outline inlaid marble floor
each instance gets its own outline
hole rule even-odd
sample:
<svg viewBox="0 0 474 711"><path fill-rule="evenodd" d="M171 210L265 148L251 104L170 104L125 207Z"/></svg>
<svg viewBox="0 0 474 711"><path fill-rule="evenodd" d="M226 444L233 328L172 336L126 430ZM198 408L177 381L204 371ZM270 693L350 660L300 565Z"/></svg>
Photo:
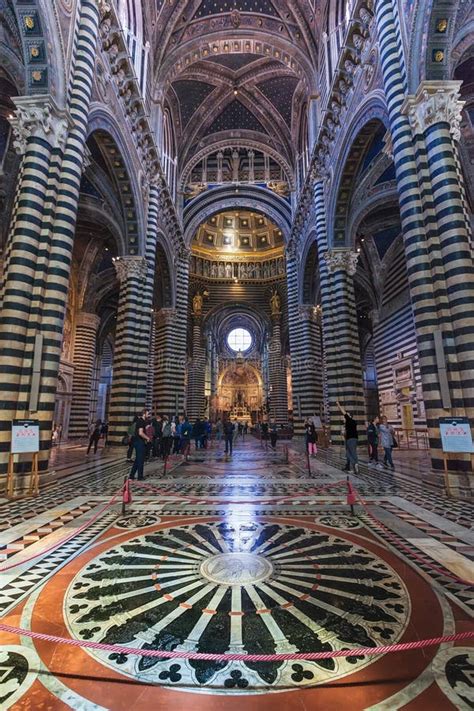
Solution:
<svg viewBox="0 0 474 711"><path fill-rule="evenodd" d="M364 468L354 484L366 500L375 521L358 505L352 516L343 486L318 490L345 478L324 458L312 460L310 477L296 448L290 450L289 464L281 444L276 453L262 449L257 441L238 442L231 461L217 448L193 453L187 464L176 458L164 474L162 463L149 464L144 488L133 488L133 500L123 515L120 501L105 510L104 505L119 488L128 469L122 453L68 463L67 453L57 459L59 477L49 481L38 498L0 504L0 568L17 561L18 567L0 573L0 611L2 623L68 638L123 645L132 648L220 653L224 658L217 662L137 657L132 654L79 649L8 634L0 634L0 709L67 709L124 711L157 709L266 710L415 709L468 709L473 707L473 647L464 643L376 657L355 655L335 660L252 663L225 660L230 653L263 654L322 651L376 646L472 630L473 587L453 580L451 574L474 582L472 506L442 498L438 491L414 480ZM59 541L54 552L44 552Z"/></svg>

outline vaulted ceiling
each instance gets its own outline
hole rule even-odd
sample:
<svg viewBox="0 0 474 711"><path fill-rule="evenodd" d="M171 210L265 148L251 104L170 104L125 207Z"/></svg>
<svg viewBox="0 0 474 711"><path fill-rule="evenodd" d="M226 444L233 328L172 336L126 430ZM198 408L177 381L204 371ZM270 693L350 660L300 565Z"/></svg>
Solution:
<svg viewBox="0 0 474 711"><path fill-rule="evenodd" d="M155 71L153 90L155 98L170 110L176 135L179 167L183 170L195 154L228 140L238 146L239 140L278 151L289 165L295 164L294 149L300 118L307 96L316 90L316 62L317 58L315 0L189 0L173 1L157 0L158 16L154 27L153 56Z"/></svg>

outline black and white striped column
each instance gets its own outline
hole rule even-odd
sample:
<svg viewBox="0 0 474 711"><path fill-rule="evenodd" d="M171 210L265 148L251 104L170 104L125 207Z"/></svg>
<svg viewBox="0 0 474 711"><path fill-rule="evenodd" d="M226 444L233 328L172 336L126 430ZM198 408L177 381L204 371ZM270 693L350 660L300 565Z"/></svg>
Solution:
<svg viewBox="0 0 474 711"><path fill-rule="evenodd" d="M95 414L91 412L93 379L96 356L97 333L100 322L100 318L94 313L80 312L77 316L74 343L74 366L71 408L68 433L70 438L87 437L91 420Z"/></svg>
<svg viewBox="0 0 474 711"><path fill-rule="evenodd" d="M35 333L30 334L30 321L37 322L39 316L33 310L34 293L37 277L38 262L42 258L43 246L41 237L46 203L50 202L49 190L51 178L57 172L57 160L63 150L68 124L65 112L59 109L52 98L48 96L15 98L16 110L11 122L15 136L14 147L23 157L18 179L16 194L9 235L4 256L2 290L2 307L0 311L0 381L2 394L1 403L0 434L1 470L5 472L10 440L11 420L17 417L29 417L36 409L36 395L31 399L31 382L36 339Z"/></svg>
<svg viewBox="0 0 474 711"><path fill-rule="evenodd" d="M159 414L173 417L181 413L177 401L177 388L175 380L176 370L176 365L174 345L174 337L177 320L177 310L172 308L163 308L155 313L155 342L154 367L153 410Z"/></svg>
<svg viewBox="0 0 474 711"><path fill-rule="evenodd" d="M141 345L144 335L141 313L143 306L143 293L146 284L148 268L146 258L138 256L118 257L114 262L120 284L120 290L115 341L112 388L109 410L109 442L114 445L120 443L135 415L145 406L147 386L148 350L145 352Z"/></svg>
<svg viewBox="0 0 474 711"><path fill-rule="evenodd" d="M202 316L199 314L193 314L192 333L192 354L188 370L187 405L187 414L191 421L203 416L205 408L205 381L206 359L206 346L202 332Z"/></svg>
<svg viewBox="0 0 474 711"><path fill-rule="evenodd" d="M187 410L186 393L187 361L187 336L188 314L189 270L190 252L183 248L177 254L175 264L176 280L175 285L176 295L175 299L176 317L173 342L174 354L174 366L173 381L175 392L176 408L177 414L182 414Z"/></svg>
<svg viewBox="0 0 474 711"><path fill-rule="evenodd" d="M331 249L322 256L327 270L327 278L330 295L330 313L325 315L323 306L323 327L329 326L324 336L326 377L329 401L331 432L332 442L341 443L342 439L340 422L341 417L336 404L337 400L354 418L363 433L366 419L361 359L353 277L357 266L357 253L349 249Z"/></svg>
<svg viewBox="0 0 474 711"><path fill-rule="evenodd" d="M282 352L281 335L281 313L272 313L272 332L269 344L269 354L268 358L269 376L269 388L270 410L269 415L274 418L277 424L288 424L288 398L287 375L286 358L283 358Z"/></svg>
<svg viewBox="0 0 474 711"><path fill-rule="evenodd" d="M461 381L472 382L472 269L466 249L466 222L460 208L459 177L450 134L451 121L443 120L439 104L433 114L434 104L439 100L446 105L447 97L422 89L415 97L407 96L406 70L395 7L392 0L375 0L375 11L385 93L389 114L408 276L416 331L421 377L433 468L440 470L444 467L439 428L439 417L472 413L472 387L464 390ZM440 355L451 363L445 372L447 384L443 394L440 383ZM461 462L448 461L449 468L456 470ZM467 316L464 336L462 322L463 310ZM451 105L458 120L459 105ZM466 457L461 466L471 467ZM439 337L437 351L435 336ZM466 348L466 361L463 353Z"/></svg>

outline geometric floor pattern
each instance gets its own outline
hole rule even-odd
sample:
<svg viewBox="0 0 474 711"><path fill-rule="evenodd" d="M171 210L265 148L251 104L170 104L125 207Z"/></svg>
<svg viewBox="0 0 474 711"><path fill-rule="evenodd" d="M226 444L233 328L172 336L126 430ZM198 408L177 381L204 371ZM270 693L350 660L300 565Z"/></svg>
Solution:
<svg viewBox="0 0 474 711"><path fill-rule="evenodd" d="M474 708L473 647L465 643L381 656L350 656L333 660L261 662L227 660L225 655L312 652L371 647L472 630L472 588L449 576L473 580L472 506L446 499L426 485L364 467L354 483L366 501L375 520L357 506L353 516L346 503L344 486L320 490L343 479L342 472L325 459L312 459L310 476L297 452L267 451L252 439L238 443L231 461L217 448L192 453L189 463L176 460L165 474L161 462L147 465L145 487L133 490L133 500L123 514L120 501L104 511L104 505L121 485L127 468L122 455L71 467L72 474L46 486L37 498L0 505L0 567L18 562L18 567L0 573L0 612L2 623L68 638L123 645L131 648L219 653L223 658L217 662L145 657L56 645L11 634L0 634L0 709L108 709L112 710L187 709L235 710L376 709L441 710ZM93 515L98 519L82 531L78 531ZM61 543L52 553L41 553L56 543Z"/></svg>

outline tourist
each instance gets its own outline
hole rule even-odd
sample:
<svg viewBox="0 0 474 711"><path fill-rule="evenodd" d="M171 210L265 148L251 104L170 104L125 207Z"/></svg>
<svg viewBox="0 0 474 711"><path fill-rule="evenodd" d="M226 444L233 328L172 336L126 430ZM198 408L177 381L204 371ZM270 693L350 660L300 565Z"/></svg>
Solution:
<svg viewBox="0 0 474 711"><path fill-rule="evenodd" d="M336 402L337 406L344 418L344 432L346 456L346 465L343 470L346 471L350 471L352 463L354 473L359 474L359 469L357 451L358 435L356 422L353 418L337 400Z"/></svg>
<svg viewBox="0 0 474 711"><path fill-rule="evenodd" d="M232 456L233 452L234 435L235 427L231 420L225 420L223 426L225 442L225 454Z"/></svg>
<svg viewBox="0 0 474 711"><path fill-rule="evenodd" d="M384 458L383 463L385 467L389 466L393 471L394 465L392 455L392 450L395 445L394 428L388 424L387 417L382 417L378 428L381 444L384 450Z"/></svg>
<svg viewBox="0 0 474 711"><path fill-rule="evenodd" d="M162 420L161 416L155 414L152 418L150 423L147 426L147 435L151 441L151 453L154 458L158 458L161 454L162 440Z"/></svg>
<svg viewBox="0 0 474 711"><path fill-rule="evenodd" d="M204 419L203 425L203 429L202 444L203 448L207 449L208 443L210 441L212 432L212 426L208 418L206 416Z"/></svg>
<svg viewBox="0 0 474 711"><path fill-rule="evenodd" d="M269 429L268 422L265 421L261 423L261 440L265 442L265 446L267 446L268 435Z"/></svg>
<svg viewBox="0 0 474 711"><path fill-rule="evenodd" d="M137 414L135 420L135 425L133 437L133 446L135 453L135 460L132 466L129 476L130 479L144 480L144 468L146 448L150 441L146 434L147 423L149 419L149 413L145 408L142 412Z"/></svg>
<svg viewBox="0 0 474 711"><path fill-rule="evenodd" d="M97 453L98 443L100 439L101 433L101 428L102 424L100 418L90 427L89 434L89 442L87 450L87 455L89 454L93 445L94 448L94 454Z"/></svg>
<svg viewBox="0 0 474 711"><path fill-rule="evenodd" d="M161 446L161 455L164 461L168 458L171 450L172 442L172 432L171 423L168 417L165 414L162 419Z"/></svg>
<svg viewBox="0 0 474 711"><path fill-rule="evenodd" d="M220 443L222 439L223 433L223 424L221 418L219 418L216 423L216 440Z"/></svg>
<svg viewBox="0 0 474 711"><path fill-rule="evenodd" d="M315 425L313 420L307 419L305 423L305 432L306 446L308 453L314 457L317 452L317 433Z"/></svg>
<svg viewBox="0 0 474 711"><path fill-rule="evenodd" d="M369 464L373 463L378 464L378 428L377 426L379 421L377 416L370 420L367 430L367 436L369 452Z"/></svg>
<svg viewBox="0 0 474 711"><path fill-rule="evenodd" d="M273 450L276 450L276 446L278 437L278 432L277 425L274 419L271 419L269 424L270 440L271 446Z"/></svg>
<svg viewBox="0 0 474 711"><path fill-rule="evenodd" d="M132 462L132 456L134 449L133 436L134 438L136 417L132 421L128 428L127 433L127 438L128 448L126 458L127 462Z"/></svg>
<svg viewBox="0 0 474 711"><path fill-rule="evenodd" d="M249 428L248 423L249 422L245 421L243 429L243 439L248 434L248 430Z"/></svg>
<svg viewBox="0 0 474 711"><path fill-rule="evenodd" d="M239 424L237 418L235 418L233 423L234 429L233 435L234 439L234 445L235 445L239 432Z"/></svg>
<svg viewBox="0 0 474 711"><path fill-rule="evenodd" d="M193 427L189 420L187 416L184 416L182 421L180 425L180 451L186 459L190 450L191 442L191 438L193 435Z"/></svg>
<svg viewBox="0 0 474 711"><path fill-rule="evenodd" d="M171 430L173 442L173 454L179 454L180 450L180 436L181 422L179 417L175 416L171 424Z"/></svg>
<svg viewBox="0 0 474 711"><path fill-rule="evenodd" d="M204 447L203 446L204 428L204 424L199 417L197 418L193 426L192 433L192 437L195 441L195 449L197 450Z"/></svg>
<svg viewBox="0 0 474 711"><path fill-rule="evenodd" d="M108 433L108 424L105 420L102 424L101 429L101 437L103 438L104 442L104 446L107 445Z"/></svg>

